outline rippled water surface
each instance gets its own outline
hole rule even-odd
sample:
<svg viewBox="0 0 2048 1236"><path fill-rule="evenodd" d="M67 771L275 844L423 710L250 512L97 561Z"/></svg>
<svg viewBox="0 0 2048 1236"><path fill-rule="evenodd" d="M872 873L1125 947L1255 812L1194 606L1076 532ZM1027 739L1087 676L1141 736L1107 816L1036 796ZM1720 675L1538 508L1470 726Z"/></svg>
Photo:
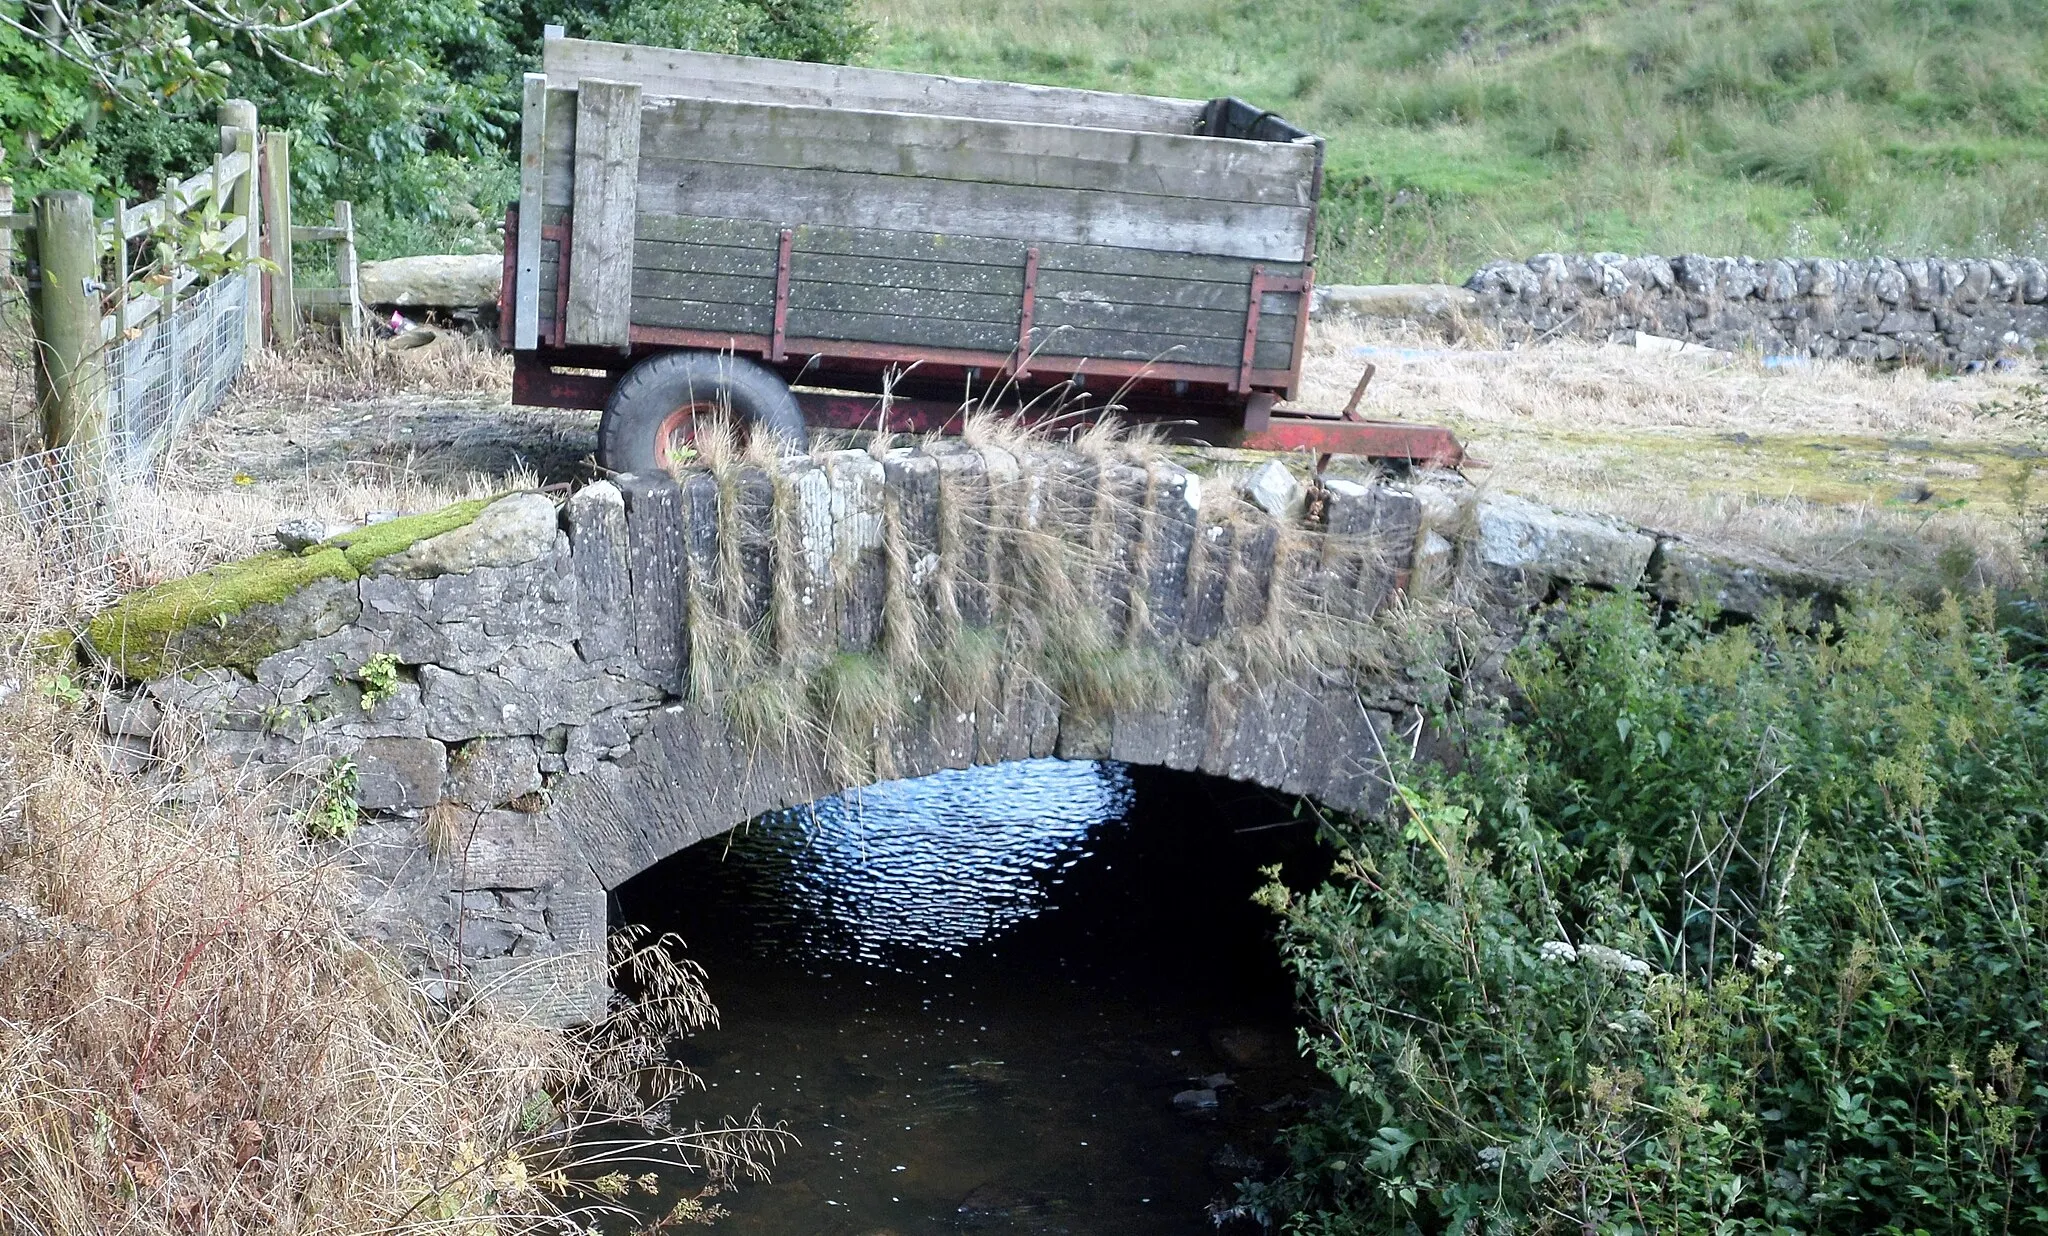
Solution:
<svg viewBox="0 0 2048 1236"><path fill-rule="evenodd" d="M706 971L722 1024L681 1044L682 1058L708 1082L681 1113L708 1122L755 1108L799 1137L766 1183L720 1198L733 1213L718 1226L731 1233L1190 1233L1215 1230L1206 1210L1272 1156L1272 1139L1317 1085L1294 1054L1289 987L1271 942L1271 917L1248 902L1263 864L1287 863L1291 883L1312 879L1326 862L1287 802L1224 781L1114 765L1043 760L900 781L765 818L665 862L620 890L618 916L681 933Z"/></svg>

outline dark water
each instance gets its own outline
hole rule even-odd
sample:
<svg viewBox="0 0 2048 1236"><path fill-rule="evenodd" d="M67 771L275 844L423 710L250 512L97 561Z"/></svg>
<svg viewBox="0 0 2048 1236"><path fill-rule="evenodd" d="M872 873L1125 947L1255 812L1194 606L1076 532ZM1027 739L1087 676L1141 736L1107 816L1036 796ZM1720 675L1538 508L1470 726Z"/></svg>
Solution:
<svg viewBox="0 0 2048 1236"><path fill-rule="evenodd" d="M771 817L675 857L620 890L618 918L680 933L707 974L722 1023L679 1044L680 1057L708 1083L679 1112L709 1123L758 1108L797 1136L768 1183L749 1185L720 1199L733 1213L717 1226L732 1233L1187 1233L1216 1231L1207 1208L1232 1199L1234 1182L1274 1161L1273 1139L1319 1083L1295 1054L1291 990L1271 940L1272 916L1248 901L1264 865L1281 862L1294 885L1319 877L1328 861L1288 801L1231 783L1185 774L1048 759L897 782Z"/></svg>

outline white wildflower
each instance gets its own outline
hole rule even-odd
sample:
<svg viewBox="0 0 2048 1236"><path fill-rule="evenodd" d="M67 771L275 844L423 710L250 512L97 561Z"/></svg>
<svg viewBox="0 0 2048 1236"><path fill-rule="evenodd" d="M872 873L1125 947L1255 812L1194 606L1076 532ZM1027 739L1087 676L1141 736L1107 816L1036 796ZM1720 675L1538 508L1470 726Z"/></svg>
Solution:
<svg viewBox="0 0 2048 1236"><path fill-rule="evenodd" d="M1579 952L1570 943L1563 941L1549 941L1541 945L1539 952L1544 961L1554 964L1568 964L1577 960Z"/></svg>
<svg viewBox="0 0 2048 1236"><path fill-rule="evenodd" d="M1580 957L1612 973L1624 973L1639 976L1649 976L1652 971L1648 963L1619 950L1596 944L1581 945L1578 951Z"/></svg>

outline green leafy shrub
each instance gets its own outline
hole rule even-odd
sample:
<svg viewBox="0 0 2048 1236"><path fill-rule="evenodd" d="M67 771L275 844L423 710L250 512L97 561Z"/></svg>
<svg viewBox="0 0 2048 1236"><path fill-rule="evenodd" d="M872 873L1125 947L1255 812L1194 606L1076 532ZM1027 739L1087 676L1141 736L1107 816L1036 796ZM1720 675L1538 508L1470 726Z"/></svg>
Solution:
<svg viewBox="0 0 2048 1236"><path fill-rule="evenodd" d="M1247 1194L1252 1208L1298 1232L2018 1233L2048 1230L2042 1147L2048 1075L2048 727L2039 672L2011 662L1989 603L1922 610L1868 599L1813 639L1783 620L1713 632L1696 619L1658 626L1636 597L1606 597L1566 608L1513 659L1514 710L1462 728L1467 760L1456 774L1420 772L1395 823L1341 825L1342 859L1332 880L1304 896L1266 889L1316 1023L1304 1040L1338 1088L1329 1106L1291 1134L1289 1173Z"/></svg>

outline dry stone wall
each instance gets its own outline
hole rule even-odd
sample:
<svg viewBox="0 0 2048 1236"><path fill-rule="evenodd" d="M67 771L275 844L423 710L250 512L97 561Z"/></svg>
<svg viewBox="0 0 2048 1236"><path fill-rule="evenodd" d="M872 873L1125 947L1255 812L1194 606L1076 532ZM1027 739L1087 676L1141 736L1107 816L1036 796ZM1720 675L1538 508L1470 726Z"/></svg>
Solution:
<svg viewBox="0 0 2048 1236"><path fill-rule="evenodd" d="M1725 350L1752 348L1769 355L1912 362L1964 370L2006 357L2027 357L2048 346L2048 265L2037 259L1863 259L1597 255L1542 254L1523 262L1498 261L1478 271L1464 286L1477 297L1470 312L1512 338L1566 335L1628 342L1637 331Z"/></svg>
<svg viewBox="0 0 2048 1236"><path fill-rule="evenodd" d="M1639 588L1755 609L1778 587L1775 578L1611 522L1444 482L1403 481L1364 472L1315 478L1279 462L1210 476L1158 455L941 443L913 450L860 451L590 484L563 502L535 493L503 497L466 525L211 624L181 671L130 685L106 709L109 745L139 767L198 744L205 760L275 784L318 817L340 799L363 818L336 847L359 875L358 930L397 952L429 995L474 998L556 1024L594 1017L606 999L606 892L674 852L758 816L874 780L1031 757L1106 758L1213 773L1369 813L1386 800L1383 752L1444 697L1449 652L1511 643L1528 609L1564 585ZM236 629L269 639L261 658L224 665L204 649L252 646ZM1439 638L1453 621L1479 641Z"/></svg>

